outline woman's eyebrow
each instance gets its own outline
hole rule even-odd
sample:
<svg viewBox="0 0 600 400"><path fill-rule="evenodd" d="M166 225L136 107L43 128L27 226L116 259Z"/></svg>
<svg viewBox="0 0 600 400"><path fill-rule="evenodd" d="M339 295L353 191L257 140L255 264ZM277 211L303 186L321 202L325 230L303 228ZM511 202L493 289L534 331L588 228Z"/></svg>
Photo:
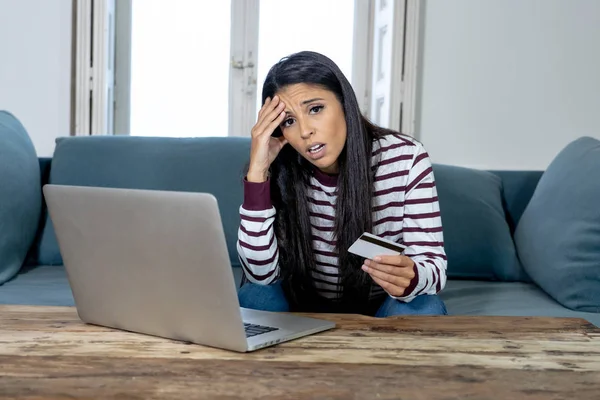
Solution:
<svg viewBox="0 0 600 400"><path fill-rule="evenodd" d="M306 100L301 103L303 105L305 105L315 101L324 101L324 99L322 98L314 98L312 99ZM292 111L287 110L285 111L286 115L290 115L293 114Z"/></svg>
<svg viewBox="0 0 600 400"><path fill-rule="evenodd" d="M323 99L321 98L315 98L307 100L306 100L302 102L302 105L305 105L312 102L317 101L323 101Z"/></svg>

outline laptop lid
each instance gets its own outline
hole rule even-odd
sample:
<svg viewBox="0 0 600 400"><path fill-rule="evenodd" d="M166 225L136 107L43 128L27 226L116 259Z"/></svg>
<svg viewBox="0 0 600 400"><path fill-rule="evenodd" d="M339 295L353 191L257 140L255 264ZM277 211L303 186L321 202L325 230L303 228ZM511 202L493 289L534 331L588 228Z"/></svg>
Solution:
<svg viewBox="0 0 600 400"><path fill-rule="evenodd" d="M236 289L217 201L213 195L202 193L49 185L43 188L79 316L84 322L235 350L244 351L247 346Z"/></svg>

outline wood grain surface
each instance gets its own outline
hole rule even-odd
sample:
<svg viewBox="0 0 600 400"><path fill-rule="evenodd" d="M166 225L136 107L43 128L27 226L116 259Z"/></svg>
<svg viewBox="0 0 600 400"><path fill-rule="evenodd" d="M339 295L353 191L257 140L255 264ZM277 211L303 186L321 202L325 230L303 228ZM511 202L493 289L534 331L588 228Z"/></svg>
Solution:
<svg viewBox="0 0 600 400"><path fill-rule="evenodd" d="M315 315L337 322L336 329L247 354L233 352L85 324L78 319L75 308L67 307L0 306L0 398L37 399L188 399L198 398L225 399L250 398L273 399L491 399L600 399L600 330L580 319L516 317L401 317L382 319L353 315Z"/></svg>

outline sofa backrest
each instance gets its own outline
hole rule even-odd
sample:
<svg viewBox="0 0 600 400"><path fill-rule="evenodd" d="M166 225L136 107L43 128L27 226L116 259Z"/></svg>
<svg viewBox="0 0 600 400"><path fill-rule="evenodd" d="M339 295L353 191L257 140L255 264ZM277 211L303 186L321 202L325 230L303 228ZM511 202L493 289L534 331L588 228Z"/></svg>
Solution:
<svg viewBox="0 0 600 400"><path fill-rule="evenodd" d="M236 247L237 233L239 225L239 208L243 200L242 181L250 150L250 139L237 137L188 139L115 136L97 137L72 137L59 139L48 175L49 160L41 159L42 176L45 183L108 187L210 192L219 202L231 262L233 266L239 266ZM448 257L448 276L452 279L472 279L518 281L529 281L518 260L512 239L512 233L541 176L542 171L485 171L435 164L434 168L444 230L445 247ZM63 264L51 222L46 213L41 222L37 243L33 248L30 264Z"/></svg>
<svg viewBox="0 0 600 400"><path fill-rule="evenodd" d="M140 189L206 192L212 193L218 201L231 261L234 266L239 265L236 249L237 231L239 224L239 207L243 200L242 181L250 152L250 140L245 138L168 138L113 136L98 136L94 137L71 137L58 139L50 171L49 182L55 184ZM50 265L61 265L62 261L51 220L47 216L35 251L37 264Z"/></svg>

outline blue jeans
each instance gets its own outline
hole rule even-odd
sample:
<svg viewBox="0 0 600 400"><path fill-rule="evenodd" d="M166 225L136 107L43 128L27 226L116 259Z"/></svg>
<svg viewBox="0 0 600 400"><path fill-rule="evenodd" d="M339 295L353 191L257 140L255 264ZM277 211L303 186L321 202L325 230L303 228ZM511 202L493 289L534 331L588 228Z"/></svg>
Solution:
<svg viewBox="0 0 600 400"><path fill-rule="evenodd" d="M241 307L266 311L285 312L289 311L289 305L280 283L276 283L271 285L261 285L246 283L239 289L238 296ZM374 316L379 318L401 315L447 315L447 310L442 300L436 295L420 295L408 303L396 300L388 296L385 299Z"/></svg>

